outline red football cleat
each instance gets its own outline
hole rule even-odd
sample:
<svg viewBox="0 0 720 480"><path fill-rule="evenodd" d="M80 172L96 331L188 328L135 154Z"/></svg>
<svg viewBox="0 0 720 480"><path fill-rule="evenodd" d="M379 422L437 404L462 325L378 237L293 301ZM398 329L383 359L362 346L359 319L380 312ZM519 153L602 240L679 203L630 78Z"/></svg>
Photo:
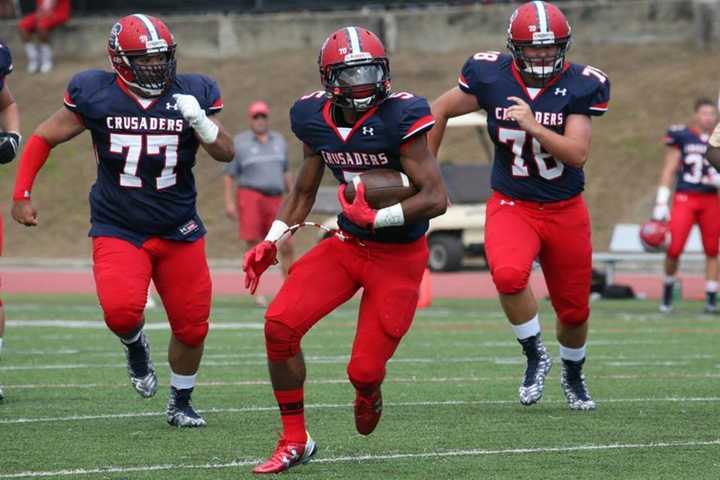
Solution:
<svg viewBox="0 0 720 480"><path fill-rule="evenodd" d="M374 431L380 419L382 412L382 394L378 388L377 392L370 397L364 397L357 393L354 405L355 422L357 431L363 435L368 435Z"/></svg>
<svg viewBox="0 0 720 480"><path fill-rule="evenodd" d="M317 446L313 439L307 433L307 439L305 443L288 442L284 437L279 440L275 450L271 457L266 461L253 469L253 473L258 474L269 474L280 473L287 470L296 465L308 463L313 455L317 452Z"/></svg>

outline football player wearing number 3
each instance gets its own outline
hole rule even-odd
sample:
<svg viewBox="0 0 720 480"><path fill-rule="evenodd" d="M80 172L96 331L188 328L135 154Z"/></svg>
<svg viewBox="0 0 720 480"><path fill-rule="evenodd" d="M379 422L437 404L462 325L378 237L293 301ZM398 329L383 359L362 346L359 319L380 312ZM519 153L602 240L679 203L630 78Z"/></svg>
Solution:
<svg viewBox="0 0 720 480"><path fill-rule="evenodd" d="M37 226L40 220L30 198L34 179L55 146L71 139L86 129L90 131L97 163L97 180L90 192L93 268L98 297L108 326L120 339L126 352L129 376L134 389L143 397L153 397L158 385L143 327L143 314L149 282L153 280L165 307L172 332L168 352L171 375L171 390L166 412L168 424L180 427L205 426L205 420L193 409L190 399L202 355L211 303L211 284L204 247L205 230L196 210L196 192L192 168L200 145L217 161L230 162L235 152L231 138L216 120L209 118L223 107L220 92L214 80L201 75L176 75L175 40L167 26L158 18L137 14L121 18L112 28L108 45L109 58L115 72L95 70L81 72L72 78L65 94L64 106L37 127L23 152L15 183L12 218L27 226Z"/></svg>
<svg viewBox="0 0 720 480"><path fill-rule="evenodd" d="M562 362L561 386L571 409L590 410L596 408L585 384L582 368L585 359L591 273L591 233L588 212L581 194L584 187L583 167L588 158L591 136L591 118L607 111L610 86L607 76L596 68L569 63L564 60L570 44L571 31L564 14L550 2L534 1L519 6L510 18L507 42L511 55L494 52L483 52L470 57L463 67L457 86L439 97L431 107L437 123L429 135L431 150L437 153L448 118L483 109L487 112L489 134L496 147L491 182L493 194L487 205L485 244L492 277L500 297L500 301L527 358L527 367L518 393L522 405L532 405L542 398L545 378L550 369L551 359L542 341L537 302L528 284L532 263L539 259L557 318L556 330Z"/></svg>
<svg viewBox="0 0 720 480"><path fill-rule="evenodd" d="M276 242L281 239L288 226L302 222L309 214L326 165L341 185L338 196L343 209L338 221L342 234L320 242L290 268L288 277L265 314L265 340L272 386L280 409L283 433L272 456L254 469L255 474L277 473L308 461L316 451L315 443L305 430L304 398L305 365L300 344L303 337L320 319L351 298L362 288L357 329L347 370L348 376L356 391L354 407L356 429L365 436L375 429L382 411L381 385L385 376L385 366L413 321L420 283L427 262L428 252L425 236L429 218L442 214L446 208L446 193L435 158L428 149L426 133L434 123L427 100L405 92L390 93L390 70L384 47L375 34L361 27L347 27L332 33L320 49L319 64L324 90L307 95L296 102L290 113L293 132L304 145L304 160L295 184L265 240L245 254L246 285L254 291L260 276L276 259ZM386 208L374 209L368 204L360 174L382 168L404 172L418 192ZM351 181L357 186L352 204L345 197L345 185Z"/></svg>

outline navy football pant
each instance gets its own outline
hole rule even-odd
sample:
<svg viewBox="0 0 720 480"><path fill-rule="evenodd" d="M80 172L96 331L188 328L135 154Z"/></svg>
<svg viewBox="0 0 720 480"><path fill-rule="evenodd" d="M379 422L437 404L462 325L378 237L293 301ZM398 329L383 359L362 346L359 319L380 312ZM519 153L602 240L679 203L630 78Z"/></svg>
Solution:
<svg viewBox="0 0 720 480"><path fill-rule="evenodd" d="M267 310L265 332L268 357L270 361L281 362L297 354L300 349L300 342L305 333L322 318L354 296L359 289L363 288L355 337L347 373L354 386L359 390L369 390L381 384L385 376L385 366L412 323L418 299L419 286L427 263L428 251L425 236L409 244L390 244L366 241L343 240L333 237L321 242L293 264L281 289Z"/></svg>
<svg viewBox="0 0 720 480"><path fill-rule="evenodd" d="M117 335L122 336L135 331L142 322L149 284L152 279L164 305L173 334L182 343L192 348L201 345L207 335L211 300L211 282L204 247L204 238L193 242L184 242L150 238L140 248L125 240L109 237L94 237L93 242L93 269L97 292L107 326Z"/></svg>
<svg viewBox="0 0 720 480"><path fill-rule="evenodd" d="M592 262L592 253L589 215L581 194L564 201L544 203L517 200L494 191L486 209L485 245L488 262L493 280L500 294L517 294L527 287L533 261L538 259L543 271L551 301L559 321L564 324L579 325L587 321L589 314L589 302Z"/></svg>

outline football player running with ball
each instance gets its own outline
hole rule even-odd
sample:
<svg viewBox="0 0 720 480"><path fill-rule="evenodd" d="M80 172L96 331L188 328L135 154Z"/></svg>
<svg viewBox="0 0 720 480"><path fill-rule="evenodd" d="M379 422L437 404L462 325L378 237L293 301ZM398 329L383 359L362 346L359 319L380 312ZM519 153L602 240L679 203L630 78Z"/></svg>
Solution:
<svg viewBox="0 0 720 480"><path fill-rule="evenodd" d="M606 75L596 68L569 63L565 59L572 31L564 15L555 5L535 0L519 6L510 18L507 45L511 53L483 52L471 56L462 68L457 87L448 91L435 101L432 108L437 123L429 135L431 150L437 153L448 118L483 109L487 112L489 134L496 147L491 182L493 193L487 207L485 246L492 277L499 294L500 301L528 361L518 395L522 405L531 405L541 400L546 376L551 366L551 358L542 341L537 302L528 284L533 260L539 259L557 318L556 330L562 362L561 385L570 409L591 410L596 407L586 386L582 369L586 357L591 273L591 232L588 212L581 194L584 188L583 167L588 158L591 136L591 117L604 114L608 107L610 83Z"/></svg>
<svg viewBox="0 0 720 480"><path fill-rule="evenodd" d="M361 27L347 27L331 33L320 50L319 65L324 91L314 92L299 99L290 111L292 130L304 146L304 160L296 182L265 240L245 254L246 285L254 291L262 273L276 261L276 243L290 225L301 223L311 210L326 165L341 185L338 195L343 209L338 221L342 233L321 242L293 265L284 284L265 314L265 336L270 376L280 411L283 433L272 456L254 469L254 473L277 473L308 461L316 451L316 444L306 431L303 408L305 365L300 345L303 336L322 318L363 289L356 332L347 374L356 391L354 405L355 423L359 434L368 435L375 429L382 411L381 385L385 376L385 367L413 320L421 280L428 256L425 234L429 219L445 212L447 199L437 162L428 147L426 133L434 123L427 100L406 92L390 93L390 72L384 46L375 34ZM418 193L388 207L375 210L368 204L360 174L381 168L404 172ZM352 181L357 192L351 204L345 198L345 185Z"/></svg>
<svg viewBox="0 0 720 480"><path fill-rule="evenodd" d="M209 117L223 108L220 92L214 80L200 75L176 75L175 40L167 26L157 18L141 14L122 17L113 27L109 39L108 52L114 71L88 70L75 75L70 81L62 108L38 126L24 150L15 183L13 217L26 226L38 225L38 214L31 201L32 186L36 176L55 146L90 129L97 165L97 180L90 192L93 269L97 292L107 326L119 337L126 352L129 376L134 389L144 398L155 395L158 384L143 326L148 287L152 279L165 307L172 332L168 352L171 375L171 389L166 411L168 424L180 427L198 427L207 424L190 403L207 333L211 299L211 283L204 247L205 229L196 211L196 190L192 170L200 144L217 161L230 162L234 154L232 139L216 120Z"/></svg>

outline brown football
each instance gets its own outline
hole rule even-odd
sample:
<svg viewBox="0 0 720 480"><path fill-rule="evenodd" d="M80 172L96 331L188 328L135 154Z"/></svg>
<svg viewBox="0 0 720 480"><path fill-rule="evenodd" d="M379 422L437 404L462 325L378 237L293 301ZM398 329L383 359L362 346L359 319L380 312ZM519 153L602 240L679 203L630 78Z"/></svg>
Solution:
<svg viewBox="0 0 720 480"><path fill-rule="evenodd" d="M406 175L398 171L390 169L373 169L360 174L362 181L365 186L365 196L367 201L370 206L376 209L385 208L401 201L417 193L417 189L412 185ZM345 199L349 202L353 202L356 194L354 183L348 182L345 192Z"/></svg>

